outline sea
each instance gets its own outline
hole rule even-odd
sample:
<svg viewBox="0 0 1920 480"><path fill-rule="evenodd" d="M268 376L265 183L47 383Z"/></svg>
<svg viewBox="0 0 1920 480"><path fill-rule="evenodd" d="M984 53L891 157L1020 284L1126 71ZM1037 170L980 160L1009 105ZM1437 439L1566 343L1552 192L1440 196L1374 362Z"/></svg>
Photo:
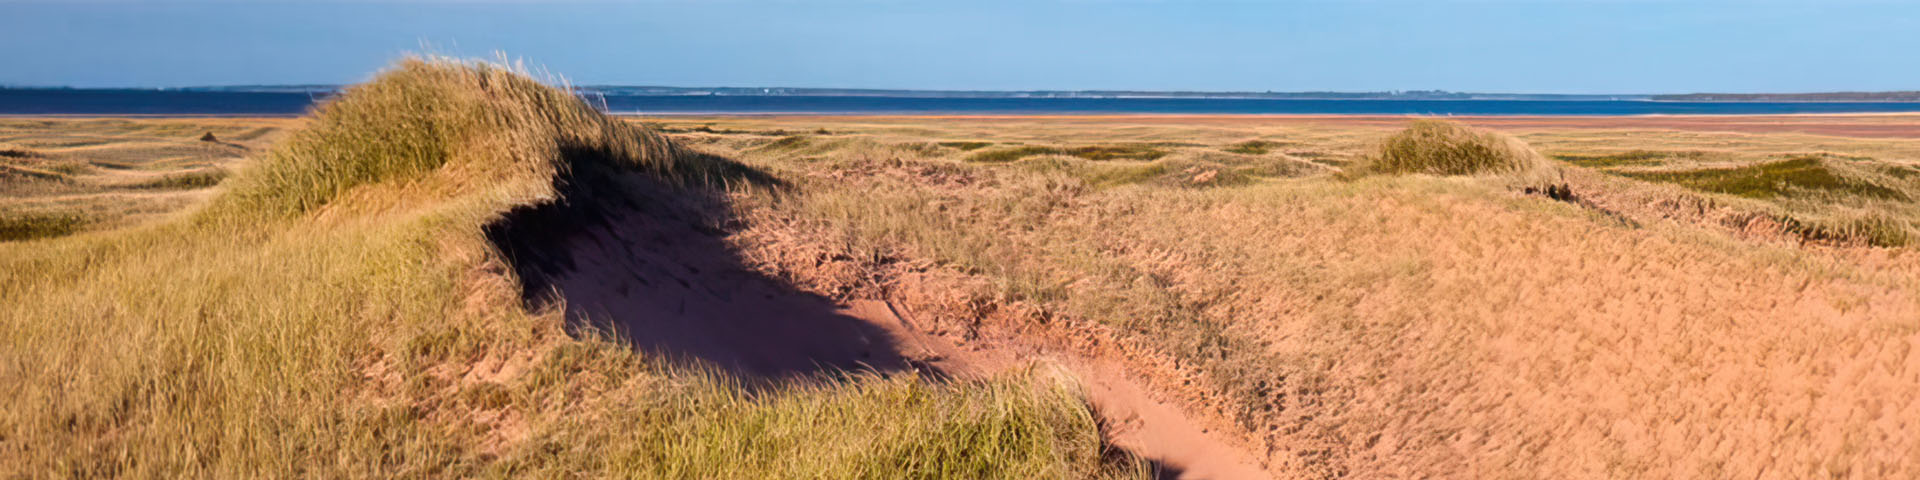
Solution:
<svg viewBox="0 0 1920 480"><path fill-rule="evenodd" d="M1389 100L1357 99L1321 100L1224 98L1006 98L768 95L619 95L594 93L582 98L610 113L631 115L768 114L1040 115L1045 114L1299 114L1400 115L1559 115L1572 116L1873 113L1920 112L1920 103L1838 102L1687 102L1641 100ZM299 116L328 96L318 92L157 90L149 89L0 89L0 115Z"/></svg>

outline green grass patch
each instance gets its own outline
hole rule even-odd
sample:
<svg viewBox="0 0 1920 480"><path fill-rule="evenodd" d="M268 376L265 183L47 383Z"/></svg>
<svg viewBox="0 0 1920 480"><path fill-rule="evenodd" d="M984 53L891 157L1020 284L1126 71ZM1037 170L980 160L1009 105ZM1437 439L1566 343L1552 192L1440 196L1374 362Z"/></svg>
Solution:
<svg viewBox="0 0 1920 480"><path fill-rule="evenodd" d="M765 150L793 150L802 148L808 146L811 142L809 138L805 135L789 135L778 139L758 148Z"/></svg>
<svg viewBox="0 0 1920 480"><path fill-rule="evenodd" d="M1166 156L1168 152L1150 145L1128 144L1126 145L1099 145L1068 147L1042 146L1033 145L975 153L967 158L967 161L982 163L1005 163L1019 160L1026 157L1052 154L1069 156L1098 161L1117 160L1134 160L1151 161Z"/></svg>
<svg viewBox="0 0 1920 480"><path fill-rule="evenodd" d="M1630 150L1625 152L1592 154L1583 154L1565 153L1551 155L1555 159L1581 166L1590 167L1657 165L1669 160L1700 160L1709 156L1709 152L1695 151Z"/></svg>
<svg viewBox="0 0 1920 480"><path fill-rule="evenodd" d="M12 241L63 236L79 230L86 222L78 215L61 213L21 212L0 211L0 241Z"/></svg>
<svg viewBox="0 0 1920 480"><path fill-rule="evenodd" d="M1265 165L1235 166L1214 162L1171 159L1134 163L1097 162L1053 157L1019 161L1016 165L1035 172L1060 172L1077 179L1088 186L1103 188L1125 185L1144 184L1181 188L1204 188L1250 184L1258 176L1269 176L1280 169Z"/></svg>
<svg viewBox="0 0 1920 480"><path fill-rule="evenodd" d="M229 173L225 169L214 168L167 174L159 177L132 185L131 188L165 190L208 188L217 185L228 177Z"/></svg>
<svg viewBox="0 0 1920 480"><path fill-rule="evenodd" d="M1815 193L1824 193L1897 200L1907 200L1908 196L1899 191L1869 182L1840 175L1821 158L1809 156L1734 168L1719 168L1677 171L1616 172L1620 175L1642 180L1680 185L1694 190L1761 199L1789 197Z"/></svg>
<svg viewBox="0 0 1920 480"><path fill-rule="evenodd" d="M1046 146L1022 146L1012 148L987 151L976 153L967 157L966 161L981 163L1005 163L1019 160L1026 157L1061 153L1058 148Z"/></svg>
<svg viewBox="0 0 1920 480"><path fill-rule="evenodd" d="M1223 148L1224 152L1253 155L1263 155L1269 153L1277 147L1287 145L1283 142L1276 142L1261 140L1250 140L1233 144Z"/></svg>
<svg viewBox="0 0 1920 480"><path fill-rule="evenodd" d="M946 142L938 142L937 145L944 147L952 148L964 151L970 151L975 150L993 145L993 142L973 141L948 141Z"/></svg>

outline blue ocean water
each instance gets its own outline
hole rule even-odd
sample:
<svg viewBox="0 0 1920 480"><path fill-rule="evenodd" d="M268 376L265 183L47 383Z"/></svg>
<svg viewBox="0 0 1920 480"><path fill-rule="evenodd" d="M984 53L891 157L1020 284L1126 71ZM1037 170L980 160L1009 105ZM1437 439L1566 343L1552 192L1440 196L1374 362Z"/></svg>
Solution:
<svg viewBox="0 0 1920 480"><path fill-rule="evenodd" d="M1920 103L1798 103L1667 102L1634 100L1578 101L1506 100L1318 100L1118 98L949 98L832 96L698 96L592 95L587 100L613 113L649 115L668 114L764 114L787 113L830 114L1368 114L1397 115L1590 115L1863 113L1920 112ZM0 89L0 115L300 115L325 95L292 92L55 89Z"/></svg>

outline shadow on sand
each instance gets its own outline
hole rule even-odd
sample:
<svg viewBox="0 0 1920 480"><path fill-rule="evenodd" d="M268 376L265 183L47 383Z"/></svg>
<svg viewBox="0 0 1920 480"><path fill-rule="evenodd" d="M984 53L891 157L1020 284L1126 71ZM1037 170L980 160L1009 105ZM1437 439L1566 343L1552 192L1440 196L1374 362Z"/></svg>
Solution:
<svg viewBox="0 0 1920 480"><path fill-rule="evenodd" d="M675 359L691 359L719 368L755 388L791 379L865 371L887 373L912 369L939 381L950 380L945 372L903 356L901 342L871 319L821 296L800 292L783 281L754 271L723 239L729 213L724 196L710 189L670 186L643 172L608 172L593 152L568 152L578 170L557 180L564 200L514 209L486 228L486 236L502 251L521 280L523 300L535 311L563 303L570 327L608 327L641 350ZM1155 478L1180 478L1181 468L1137 455ZM743 168L741 176L727 181L770 184L771 179ZM1134 455L1109 443L1110 455Z"/></svg>
<svg viewBox="0 0 1920 480"><path fill-rule="evenodd" d="M523 283L523 298L530 308L548 308L562 301L571 326L607 327L645 351L677 359L698 359L749 381L864 370L886 372L918 368L900 354L893 336L823 297L802 292L749 268L721 237L728 210L723 196L702 187L672 187L646 173L610 171L594 151L568 150L576 171L557 179L564 200L515 209L485 229L489 238L505 255ZM764 176L741 168L742 176L728 181L768 182Z"/></svg>

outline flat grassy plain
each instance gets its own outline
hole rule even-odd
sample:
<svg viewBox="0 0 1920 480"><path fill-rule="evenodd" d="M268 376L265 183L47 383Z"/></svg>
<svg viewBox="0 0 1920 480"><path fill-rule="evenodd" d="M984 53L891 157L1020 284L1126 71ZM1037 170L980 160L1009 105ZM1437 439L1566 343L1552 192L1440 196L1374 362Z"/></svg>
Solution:
<svg viewBox="0 0 1920 480"><path fill-rule="evenodd" d="M1458 119L1491 130L1440 134L1524 157L1526 168L1371 169L1410 119L1367 117L605 117L496 67L407 64L331 109L308 119L1 119L0 221L11 225L0 252L0 402L0 428L0 476L521 476L1007 478L1147 475L1149 467L1197 468L1112 439L1128 422L1101 413L1086 389L1051 365L1103 360L1275 477L1912 477L1920 459L1920 258L1913 254L1920 184L1918 116L1545 119ZM564 311L527 304L515 263L485 231L517 208L566 197L565 181L609 169L674 185L663 195L716 196L728 212L710 228L744 268L834 302L882 301L963 356L1000 352L1023 360L950 377L909 372L826 374L763 385L630 346L619 333L572 327Z"/></svg>

